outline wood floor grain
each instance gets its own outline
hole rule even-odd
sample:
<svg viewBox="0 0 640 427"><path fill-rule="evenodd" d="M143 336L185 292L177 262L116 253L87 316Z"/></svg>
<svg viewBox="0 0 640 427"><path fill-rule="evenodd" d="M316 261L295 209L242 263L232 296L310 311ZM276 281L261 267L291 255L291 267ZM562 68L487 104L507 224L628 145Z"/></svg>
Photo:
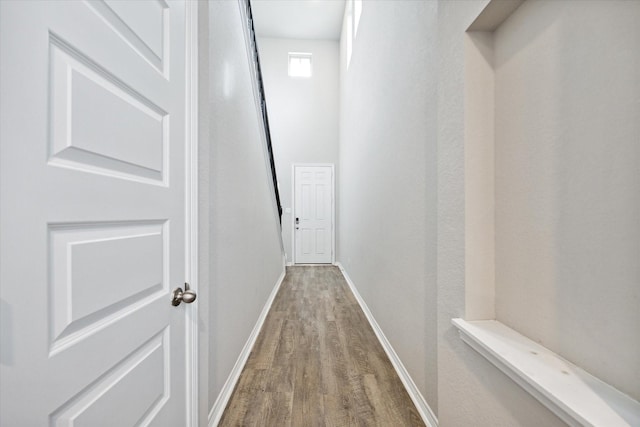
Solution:
<svg viewBox="0 0 640 427"><path fill-rule="evenodd" d="M417 411L338 268L331 266L296 266L287 268L287 274L274 302L220 422L219 426L391 426L425 426Z"/></svg>

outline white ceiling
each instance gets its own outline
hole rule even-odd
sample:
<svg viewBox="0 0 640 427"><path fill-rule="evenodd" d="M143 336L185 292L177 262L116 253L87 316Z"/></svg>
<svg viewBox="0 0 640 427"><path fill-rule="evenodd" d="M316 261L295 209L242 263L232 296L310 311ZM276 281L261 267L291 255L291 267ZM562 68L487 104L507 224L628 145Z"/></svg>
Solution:
<svg viewBox="0 0 640 427"><path fill-rule="evenodd" d="M251 3L257 37L291 38L296 39L325 39L338 40L340 36L345 5L345 0L253 0Z"/></svg>

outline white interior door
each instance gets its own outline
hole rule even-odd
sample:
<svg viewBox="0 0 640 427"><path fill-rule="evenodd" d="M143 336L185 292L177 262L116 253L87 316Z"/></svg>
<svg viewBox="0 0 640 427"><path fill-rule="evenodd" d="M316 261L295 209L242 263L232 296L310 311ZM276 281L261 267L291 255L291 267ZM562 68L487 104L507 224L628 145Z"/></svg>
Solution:
<svg viewBox="0 0 640 427"><path fill-rule="evenodd" d="M312 166L294 165L294 218L295 262L299 264L314 263L332 263L333 251L333 219L334 215L333 208L333 166Z"/></svg>
<svg viewBox="0 0 640 427"><path fill-rule="evenodd" d="M178 427L187 425L185 318L185 304L173 308L170 299L171 290L185 282L186 197L185 88L185 3L180 1L0 1L1 105L1 277L0 426L119 426L150 425Z"/></svg>

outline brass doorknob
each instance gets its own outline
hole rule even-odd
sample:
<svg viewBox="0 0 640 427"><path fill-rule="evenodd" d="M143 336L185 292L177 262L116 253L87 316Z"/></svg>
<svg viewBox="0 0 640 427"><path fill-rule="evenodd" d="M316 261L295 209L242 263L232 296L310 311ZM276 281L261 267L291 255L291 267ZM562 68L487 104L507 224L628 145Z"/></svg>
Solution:
<svg viewBox="0 0 640 427"><path fill-rule="evenodd" d="M190 288L188 283L185 283L185 290L179 287L174 290L172 296L172 305L177 306L184 302L189 304L195 301L198 295L192 290Z"/></svg>

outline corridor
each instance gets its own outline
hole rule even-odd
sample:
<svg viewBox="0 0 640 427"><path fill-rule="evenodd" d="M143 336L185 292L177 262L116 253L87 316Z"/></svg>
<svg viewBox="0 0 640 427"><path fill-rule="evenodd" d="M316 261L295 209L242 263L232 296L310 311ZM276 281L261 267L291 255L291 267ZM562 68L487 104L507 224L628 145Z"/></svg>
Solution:
<svg viewBox="0 0 640 427"><path fill-rule="evenodd" d="M223 416L219 426L268 426L345 425L424 426L423 422L338 268L331 266L296 266L287 268L286 276Z"/></svg>

